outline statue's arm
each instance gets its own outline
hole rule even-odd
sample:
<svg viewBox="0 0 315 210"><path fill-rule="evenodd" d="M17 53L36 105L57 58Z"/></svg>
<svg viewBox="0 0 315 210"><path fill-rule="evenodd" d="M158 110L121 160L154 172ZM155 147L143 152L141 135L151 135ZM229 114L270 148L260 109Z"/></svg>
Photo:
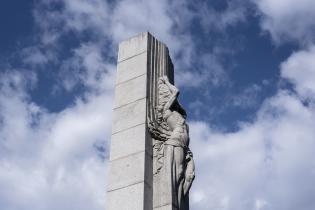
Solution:
<svg viewBox="0 0 315 210"><path fill-rule="evenodd" d="M167 110L171 110L170 109L174 103L178 96L179 92L177 91L175 92L173 92L171 96L169 101L165 104L163 111L166 112Z"/></svg>
<svg viewBox="0 0 315 210"><path fill-rule="evenodd" d="M163 111L165 112L165 111L170 109L174 103L177 98L179 94L179 90L173 85L170 83L167 77L164 78L165 83L169 88L172 94L169 101L165 104Z"/></svg>

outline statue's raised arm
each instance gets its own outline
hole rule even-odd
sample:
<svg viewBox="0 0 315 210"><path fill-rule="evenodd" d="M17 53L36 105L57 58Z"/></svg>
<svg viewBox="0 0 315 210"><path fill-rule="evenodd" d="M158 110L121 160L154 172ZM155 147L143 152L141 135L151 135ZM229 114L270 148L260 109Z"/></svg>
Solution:
<svg viewBox="0 0 315 210"><path fill-rule="evenodd" d="M165 112L169 110L173 106L175 101L176 101L179 94L179 90L173 85L171 84L166 76L164 76L159 79L159 86L164 84L165 85L169 88L170 94L170 95L168 100L164 106L163 111Z"/></svg>

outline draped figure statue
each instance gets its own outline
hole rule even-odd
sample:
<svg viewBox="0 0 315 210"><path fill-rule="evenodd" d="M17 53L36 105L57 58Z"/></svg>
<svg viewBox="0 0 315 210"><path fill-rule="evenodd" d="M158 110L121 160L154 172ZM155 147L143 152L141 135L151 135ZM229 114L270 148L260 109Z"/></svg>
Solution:
<svg viewBox="0 0 315 210"><path fill-rule="evenodd" d="M148 123L150 132L154 139L153 148L156 154L157 164L158 164L154 172L158 174L162 167L169 167L172 185L173 202L178 210L189 210L189 190L195 177L193 155L189 148L189 129L186 120L186 113L185 111L178 101L179 90L175 86L171 84L166 76L164 76L159 78L158 83L158 104L155 109L156 119Z"/></svg>

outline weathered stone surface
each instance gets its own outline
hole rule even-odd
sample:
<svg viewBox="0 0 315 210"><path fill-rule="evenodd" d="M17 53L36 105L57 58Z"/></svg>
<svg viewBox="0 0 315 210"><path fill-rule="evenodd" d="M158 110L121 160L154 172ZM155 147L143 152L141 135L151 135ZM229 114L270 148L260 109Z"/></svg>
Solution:
<svg viewBox="0 0 315 210"><path fill-rule="evenodd" d="M144 152L138 152L140 153L133 154L125 157L110 161L109 165L109 169L111 172L108 177L108 188L107 186L108 191L110 191L124 187L142 182L144 182L144 178L145 156Z"/></svg>
<svg viewBox="0 0 315 210"><path fill-rule="evenodd" d="M114 108L118 108L119 107L130 103L146 97L146 75L143 75L127 81L116 85L115 93Z"/></svg>
<svg viewBox="0 0 315 210"><path fill-rule="evenodd" d="M147 31L138 35L120 43L119 46L118 58L118 62L125 61L123 60L129 59L134 56L138 55L146 51L147 51L148 35Z"/></svg>
<svg viewBox="0 0 315 210"><path fill-rule="evenodd" d="M126 156L143 151L145 150L146 146L145 137L146 139L146 126L144 123L139 125L123 131L116 133L112 135L111 144L110 156L110 160L112 160ZM147 148L146 151L148 152L152 152L152 148Z"/></svg>
<svg viewBox="0 0 315 210"><path fill-rule="evenodd" d="M173 199L172 190L172 186L171 177L168 176L171 174L169 171L166 171L162 170L158 176L157 174L154 178L153 183L153 193L155 197L154 196L153 204L153 208L155 208L168 205L172 205L172 197Z"/></svg>
<svg viewBox="0 0 315 210"><path fill-rule="evenodd" d="M121 131L131 128L144 123L146 122L146 98L139 100L118 108L114 110L114 114L112 128L112 133L114 134Z"/></svg>
<svg viewBox="0 0 315 210"><path fill-rule="evenodd" d="M151 210L152 208L152 195L150 195L150 191L149 186L148 186L143 182L136 184L123 188L108 192L107 193L107 205L106 210Z"/></svg>
<svg viewBox="0 0 315 210"><path fill-rule="evenodd" d="M131 59L126 60L121 62L117 64L117 69L116 84L120 84L121 83L129 80L142 75L146 75L147 71L147 54L148 53L144 52L140 54L136 56L135 56Z"/></svg>
<svg viewBox="0 0 315 210"><path fill-rule="evenodd" d="M167 205L154 208L152 209L155 210L173 210L173 208L172 204L169 204Z"/></svg>
<svg viewBox="0 0 315 210"><path fill-rule="evenodd" d="M148 135L146 121L147 99L147 43L148 34L144 33L121 43L119 49L114 106L114 114L112 128L112 136L110 158L107 191L107 205L106 210L152 210L152 193L152 144L150 135Z"/></svg>

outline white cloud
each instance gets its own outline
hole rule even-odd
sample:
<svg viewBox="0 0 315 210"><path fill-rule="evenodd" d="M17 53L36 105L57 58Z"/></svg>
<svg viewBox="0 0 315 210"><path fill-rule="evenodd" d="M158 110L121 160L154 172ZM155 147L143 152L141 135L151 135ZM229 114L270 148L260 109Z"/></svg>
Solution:
<svg viewBox="0 0 315 210"><path fill-rule="evenodd" d="M97 0L68 0L64 2L64 10L62 14L65 15L62 20L66 21L66 26L79 32L86 30L90 28L99 32L103 35L108 33L110 13L109 3L107 1Z"/></svg>
<svg viewBox="0 0 315 210"><path fill-rule="evenodd" d="M245 22L247 13L248 13L247 8L246 1L235 0L233 1L227 1L226 4L226 8L223 9L225 10L219 10L219 11L214 8L209 6L208 2L205 2L198 4L197 3L199 12L197 15L199 17L204 31L209 32L213 31L217 32L219 31L224 33L226 28L233 26L234 26L240 23Z"/></svg>
<svg viewBox="0 0 315 210"><path fill-rule="evenodd" d="M238 131L231 133L226 133L213 129L205 122L191 122L191 145L196 162L196 179L192 189L192 209L240 209L293 210L298 208L307 210L315 208L315 204L311 196L315 191L314 183L315 173L315 163L314 159L315 149L315 134L314 130L315 112L313 106L304 105L300 98L314 100L314 60L315 55L313 44L314 24L311 20L314 15L313 8L313 2L303 1L296 3L289 1L275 1L261 0L256 2L262 14L262 28L270 33L275 43L279 44L288 41L295 41L301 44L308 45L306 49L293 53L281 66L281 77L292 82L297 94L280 89L276 95L266 100L257 113L256 118L253 123L243 123ZM244 91L244 97L236 98L235 103L245 103L250 95Z"/></svg>
<svg viewBox="0 0 315 210"><path fill-rule="evenodd" d="M262 90L262 87L256 84L254 84L244 88L241 93L235 95L231 97L233 99L231 100L233 105L236 106L243 108L249 108L255 106L257 106L259 102L260 104L259 97L259 96Z"/></svg>
<svg viewBox="0 0 315 210"><path fill-rule="evenodd" d="M286 62L282 63L281 68L281 76L289 80L293 83L296 90L302 97L311 98L315 98L315 83L314 85L315 77L315 46L313 45L308 48L309 49L299 51L294 53L288 58Z"/></svg>
<svg viewBox="0 0 315 210"><path fill-rule="evenodd" d="M269 204L264 200L260 199L256 199L255 204L255 209L257 210L266 209L266 206Z"/></svg>
<svg viewBox="0 0 315 210"><path fill-rule="evenodd" d="M261 25L264 30L268 31L271 35L273 40L278 44L283 43L289 41L295 41L301 44L307 44L314 41L315 24L313 20L315 19L315 14L313 9L315 6L315 2L312 0L301 0L297 1L293 0L252 0L257 6L262 16L262 20Z"/></svg>
<svg viewBox="0 0 315 210"><path fill-rule="evenodd" d="M23 62L27 63L28 64L35 65L46 64L49 59L48 58L49 56L44 54L39 48L33 47L29 47L31 48L27 48L23 49L22 53L23 57Z"/></svg>
<svg viewBox="0 0 315 210"><path fill-rule="evenodd" d="M280 91L277 95L269 99L258 113L255 123L243 125L241 129L234 133L223 133L210 129L206 123L198 122L191 122L191 146L195 156L197 170L196 181L192 189L192 197L201 197L197 195L208 195L196 200L192 203L193 209L253 209L254 207L262 209L293 210L297 207L301 209L314 209L315 204L309 195L314 194L315 190L314 184L315 168L314 154L315 150L315 133L313 128L315 124L315 112L302 104L298 98L286 92ZM228 204L222 206L222 200L229 200ZM258 205L257 198L265 201ZM261 205L266 202L269 205Z"/></svg>
<svg viewBox="0 0 315 210"><path fill-rule="evenodd" d="M220 61L219 56L214 53L210 54L211 53L206 53L204 54L199 56L199 60L198 67L190 67L194 69L190 69L185 71L179 71L176 75L176 85L181 86L190 87L194 87L196 88L204 86L206 84L214 86L214 87L227 84L229 80L224 68ZM185 65L189 67L189 64Z"/></svg>
<svg viewBox="0 0 315 210"><path fill-rule="evenodd" d="M43 45L50 45L50 47L56 47L56 45L61 36L70 31L74 31L76 35L82 35L79 33L85 32L90 29L90 33L96 34L100 36L104 39L109 32L110 23L109 19L111 15L109 8L109 4L107 1L97 0L68 0L64 1L54 0L49 0L40 2L36 5L33 12L35 21L39 31L38 37ZM53 9L53 7L58 7L59 9Z"/></svg>
<svg viewBox="0 0 315 210"><path fill-rule="evenodd" d="M107 144L110 136L112 100L112 91L104 91L97 95L91 94L85 95L84 100L79 98L73 106L67 108L59 113L50 113L32 102L27 93L27 89L30 80L27 72L24 74L15 72L2 74L0 84L0 117L1 121L0 134L1 145L0 150L0 201L2 209L83 209L103 209L105 204L106 164L104 157L109 151L102 151L102 148L107 150Z"/></svg>
<svg viewBox="0 0 315 210"><path fill-rule="evenodd" d="M96 48L100 52L104 52L102 56L109 57L115 57L117 43L125 39L135 35L143 31L149 31L161 41L168 45L175 66L178 73L178 84L183 85L189 83L181 82L191 78L191 72L194 72L194 80L193 87L201 87L204 83L205 79L211 79L211 84L216 85L226 79L223 68L221 64L222 62L215 53L201 56L193 41L193 36L190 30L189 30L193 20L199 15L199 11L191 11L188 1L156 1L152 0L146 1L135 1L125 0L117 2L108 3L107 1L94 0L90 1L86 0L77 0L73 1L64 1L60 11L48 9L51 4L51 1L44 2L38 6L34 13L39 28L41 32L39 35L42 43L49 50L55 53L45 53L51 56L45 59L53 58L52 54L59 54L58 46L63 37L72 30L77 37L87 32L93 34L95 43L92 48ZM78 51L83 50L82 44L75 52L72 59L67 60L62 66L67 70L72 67L78 69L81 67L77 61ZM77 77L66 77L63 83L66 89L72 89L78 81ZM226 13L230 14L234 10L235 4L230 3ZM236 24L232 21L223 21L225 25L231 25ZM198 72L195 63L200 63L202 69ZM210 20L217 22L214 16ZM36 62L38 59L27 59ZM224 17L235 16L226 14ZM86 45L91 45L91 43L86 43ZM35 58L31 54L30 58ZM211 62L206 62L208 58ZM229 18L233 20L236 18ZM210 21L207 17L206 20Z"/></svg>
<svg viewBox="0 0 315 210"><path fill-rule="evenodd" d="M96 90L106 90L110 89L114 86L115 76L115 65L107 61L102 53L101 49L102 45L98 47L97 43L89 43L83 44L73 50L73 55L68 59L62 62L61 67L59 74L59 78L66 90L72 90L75 86L79 84L83 85L88 88Z"/></svg>
<svg viewBox="0 0 315 210"><path fill-rule="evenodd" d="M170 16L167 15L167 1L162 0L158 2L153 0L145 1L139 1L125 0L118 3L113 12L112 27L112 31L113 37L116 42L121 41L135 35L142 31L150 31L158 36L162 40L169 40L174 38L170 36L170 31L172 28L173 22ZM158 25L155 23L159 23Z"/></svg>
<svg viewBox="0 0 315 210"><path fill-rule="evenodd" d="M191 146L195 156L197 172L195 184L192 189L193 209L275 209L279 210L310 209L315 208L315 204L310 195L314 194L315 163L314 159L315 149L315 134L314 130L315 122L315 111L313 107L305 105L301 102L301 97L314 100L313 74L314 48L310 46L309 50L301 50L291 55L281 66L281 76L293 82L297 95L284 89L279 89L276 95L267 99L257 113L255 121L251 123L242 123L239 131L231 133L224 133L214 130L204 122L191 122ZM224 206L222 200L227 200Z"/></svg>

